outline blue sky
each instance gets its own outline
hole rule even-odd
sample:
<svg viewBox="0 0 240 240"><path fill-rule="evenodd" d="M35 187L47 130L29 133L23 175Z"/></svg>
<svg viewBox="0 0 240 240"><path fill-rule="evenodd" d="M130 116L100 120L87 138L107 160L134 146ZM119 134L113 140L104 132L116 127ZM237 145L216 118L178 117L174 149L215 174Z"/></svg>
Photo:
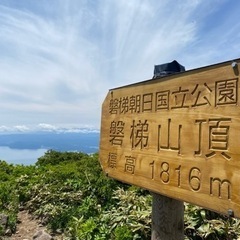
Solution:
<svg viewBox="0 0 240 240"><path fill-rule="evenodd" d="M32 129L56 129L64 127L87 127L100 128L101 105L109 89L116 87L152 78L154 65L169 62L175 59L183 65L187 70L234 59L240 57L239 51L240 47L240 1L219 0L82 0L0 0L0 132L11 131L28 131Z"/></svg>

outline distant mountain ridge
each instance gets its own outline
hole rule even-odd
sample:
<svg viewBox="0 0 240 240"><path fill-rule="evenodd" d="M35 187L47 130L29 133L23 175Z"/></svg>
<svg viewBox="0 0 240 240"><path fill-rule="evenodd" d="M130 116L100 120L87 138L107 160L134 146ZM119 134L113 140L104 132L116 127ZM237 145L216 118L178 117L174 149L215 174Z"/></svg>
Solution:
<svg viewBox="0 0 240 240"><path fill-rule="evenodd" d="M51 149L59 151L79 151L89 153L97 152L99 147L99 139L100 135L99 131L83 131L83 128L82 131L75 131L70 132L66 131L47 131L33 132L13 133L9 133L0 134L0 146L7 147L14 149Z"/></svg>

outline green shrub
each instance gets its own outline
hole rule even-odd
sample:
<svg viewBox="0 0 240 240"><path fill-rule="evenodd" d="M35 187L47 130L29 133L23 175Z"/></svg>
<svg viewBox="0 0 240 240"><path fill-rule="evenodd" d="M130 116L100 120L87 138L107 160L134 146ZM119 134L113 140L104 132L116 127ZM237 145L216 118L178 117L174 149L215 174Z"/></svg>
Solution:
<svg viewBox="0 0 240 240"><path fill-rule="evenodd" d="M52 231L61 230L65 233L64 239L123 240L138 239L145 240L150 239L151 233L151 196L148 191L116 181L105 176L98 161L98 154L90 155L82 153L60 152L49 150L45 155L38 159L37 164L32 166L12 165L0 160L0 211L9 216L8 227L14 232L16 228L16 224L18 207L20 205L47 224ZM185 238L192 240L228 240L238 239L240 235L240 220L234 218L230 218L190 204L185 204ZM0 228L0 236L3 235Z"/></svg>
<svg viewBox="0 0 240 240"><path fill-rule="evenodd" d="M70 162L75 161L73 162L79 161L85 158L88 158L88 155L84 153L74 152L60 152L53 150L48 150L42 157L38 158L38 161L36 162L36 166L56 165L60 164L64 162Z"/></svg>
<svg viewBox="0 0 240 240"><path fill-rule="evenodd" d="M197 239L216 240L230 240L237 239L240 235L240 220L234 218L230 218L220 214L204 209L200 207L189 204L185 204L185 213L184 217L185 225L185 234L188 239L193 240Z"/></svg>
<svg viewBox="0 0 240 240"><path fill-rule="evenodd" d="M121 227L117 227L114 232L115 238L115 240L132 240L133 238L133 234L129 228L125 226L119 226Z"/></svg>
<svg viewBox="0 0 240 240"><path fill-rule="evenodd" d="M1 182L10 181L11 179L11 177L14 167L12 164L6 164L8 163L2 160L0 160L0 184Z"/></svg>

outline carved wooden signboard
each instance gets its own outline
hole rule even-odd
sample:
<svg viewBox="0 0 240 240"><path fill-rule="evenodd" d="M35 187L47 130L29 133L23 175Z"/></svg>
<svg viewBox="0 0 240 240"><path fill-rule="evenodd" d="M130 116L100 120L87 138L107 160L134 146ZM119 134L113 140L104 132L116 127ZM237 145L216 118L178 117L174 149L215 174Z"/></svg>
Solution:
<svg viewBox="0 0 240 240"><path fill-rule="evenodd" d="M103 103L102 108L100 152L100 160L103 170L111 177L149 190L166 196L198 205L226 214L233 212L235 216L240 217L240 138L239 69L240 59L233 61L226 62L158 79L151 80L115 89L110 90Z"/></svg>

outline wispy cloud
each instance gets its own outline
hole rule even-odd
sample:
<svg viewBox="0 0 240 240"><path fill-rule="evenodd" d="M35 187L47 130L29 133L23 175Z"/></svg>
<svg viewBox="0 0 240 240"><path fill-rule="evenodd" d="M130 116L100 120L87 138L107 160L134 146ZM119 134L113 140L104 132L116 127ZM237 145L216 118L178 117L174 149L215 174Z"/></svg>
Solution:
<svg viewBox="0 0 240 240"><path fill-rule="evenodd" d="M238 13L239 1L232 4L228 1L222 0L204 1L198 0L174 1L159 1L155 0L145 1L134 0L130 1L124 0L113 1L107 0L98 1L72 0L35 1L31 3L24 1L10 0L0 3L0 125L9 126L36 124L43 122L53 125L58 124L88 124L99 127L100 123L101 104L109 88L115 87L151 78L154 65L170 61L176 59L188 69L198 67L239 57L240 37L240 26Z"/></svg>
<svg viewBox="0 0 240 240"><path fill-rule="evenodd" d="M55 125L44 123L39 123L41 124L33 125L22 125L6 126L4 125L0 126L0 134L7 134L26 133L48 132L57 133L99 133L99 129L92 127L94 126L86 125L66 125L68 124L62 125Z"/></svg>
<svg viewBox="0 0 240 240"><path fill-rule="evenodd" d="M28 126L22 125L18 125L10 127L8 126L3 126L5 125L1 126L0 127L0 133L4 133L15 132L26 132L30 131L30 128L26 127Z"/></svg>

